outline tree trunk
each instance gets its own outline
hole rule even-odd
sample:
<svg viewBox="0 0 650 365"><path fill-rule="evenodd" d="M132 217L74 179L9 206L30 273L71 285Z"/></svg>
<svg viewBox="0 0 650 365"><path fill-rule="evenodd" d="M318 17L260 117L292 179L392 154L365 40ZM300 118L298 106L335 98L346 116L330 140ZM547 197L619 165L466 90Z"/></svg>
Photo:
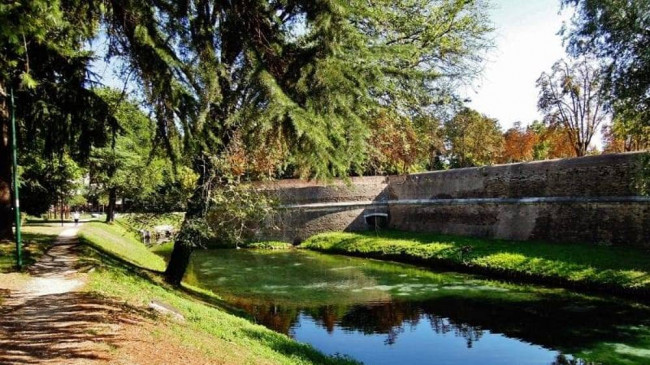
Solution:
<svg viewBox="0 0 650 365"><path fill-rule="evenodd" d="M210 165L203 160L194 163L194 170L199 173L199 177L196 189L188 201L186 212L180 231L176 238L171 256L165 274L165 281L173 285L178 286L181 282L189 264L190 257L195 247L202 245L201 241L201 235L197 231L197 223L202 222L205 217L210 193L209 188L209 183L212 178L212 169Z"/></svg>
<svg viewBox="0 0 650 365"><path fill-rule="evenodd" d="M114 187L109 189L108 208L107 206L106 213L106 223L112 223L114 220L115 211L117 196L116 187L115 189Z"/></svg>
<svg viewBox="0 0 650 365"><path fill-rule="evenodd" d="M4 103L0 107L0 239L13 239L12 226L12 214L11 193L12 165L10 145L10 129L9 120Z"/></svg>

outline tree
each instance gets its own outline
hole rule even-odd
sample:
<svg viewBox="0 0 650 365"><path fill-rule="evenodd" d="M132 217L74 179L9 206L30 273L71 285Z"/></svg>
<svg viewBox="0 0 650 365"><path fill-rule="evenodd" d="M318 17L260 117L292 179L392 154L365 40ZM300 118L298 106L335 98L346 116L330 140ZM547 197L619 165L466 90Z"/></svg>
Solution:
<svg viewBox="0 0 650 365"><path fill-rule="evenodd" d="M574 146L577 156L584 156L587 152L594 134L598 128L607 116L605 110L605 102L601 91L602 77L600 69L593 66L586 57L572 63L562 60L557 61L553 66L550 74L543 72L536 82L539 90L538 108L545 114L545 121L551 125L560 125L568 132L568 136Z"/></svg>
<svg viewBox="0 0 650 365"><path fill-rule="evenodd" d="M445 126L445 134L448 146L450 163L452 167L467 167L489 165L497 163L500 156L503 144L503 139L501 130L497 120L485 116L474 110L468 108L464 108L453 117Z"/></svg>
<svg viewBox="0 0 650 365"><path fill-rule="evenodd" d="M533 130L529 128L524 128L521 126L521 122L516 122L513 127L507 130L504 134L504 138L503 153L500 159L500 163L507 163L531 161L535 159L535 147L539 142L540 136Z"/></svg>
<svg viewBox="0 0 650 365"><path fill-rule="evenodd" d="M633 109L627 109L622 106L617 105L612 124L603 127L604 152L619 152L638 151L650 149L650 124L644 124L644 113L639 113Z"/></svg>
<svg viewBox="0 0 650 365"><path fill-rule="evenodd" d="M412 122L407 118L392 114L386 111L382 111L372 120L371 125L372 131L369 140L369 145L370 149L368 163L368 167L373 174L399 174L411 172L412 168L426 158L426 146L418 134Z"/></svg>
<svg viewBox="0 0 650 365"><path fill-rule="evenodd" d="M91 182L100 188L93 193L107 196L106 222L113 222L116 204L118 195L124 199L129 198L134 200L142 198L154 192L163 181L162 171L164 162L153 154L153 142L155 131L155 123L139 108L137 103L119 91L111 89L98 89L97 93L110 107L110 112L116 119L120 127L115 133L109 146L92 148L90 163Z"/></svg>
<svg viewBox="0 0 650 365"><path fill-rule="evenodd" d="M62 159L65 153L80 161L86 158L92 145L105 143L105 124L114 124L105 104L90 89L89 75L87 67L92 55L84 50L83 42L93 38L99 24L99 9L89 2L77 0L64 1L54 0L36 0L4 3L0 7L0 104L0 239L12 237L11 218L10 182L12 174L8 141L9 125L9 92L13 89L17 102L16 114L19 145L22 151L39 151L50 159Z"/></svg>
<svg viewBox="0 0 650 365"><path fill-rule="evenodd" d="M302 177L326 178L343 175L362 168L367 134L366 121L379 109L387 105L405 115L424 112L434 104L447 102L450 83L476 75L481 52L489 43L485 35L490 31L482 2L461 0L427 1L344 1L340 0L308 1L288 0L196 1L174 2L112 0L107 18L112 55L123 56L134 69L158 123L157 134L170 150L169 136L182 134L183 154L191 157L191 166L199 177L166 271L166 281L180 284L194 247L201 247L205 241L205 218L211 196L222 172L216 164L227 152L236 136L243 141L255 140L252 136L275 135L287 149L286 154Z"/></svg>
<svg viewBox="0 0 650 365"><path fill-rule="evenodd" d="M537 138L537 142L533 147L533 159L538 160L576 157L575 147L569 138L569 134L562 126L556 125L546 126L543 122L535 120L527 129L536 134Z"/></svg>
<svg viewBox="0 0 650 365"><path fill-rule="evenodd" d="M623 1L615 0L562 0L563 5L575 7L576 11L571 27L564 30L568 51L575 56L592 55L596 57L604 64L605 89L611 101L626 102L626 109L633 110L641 115L642 125L650 125L650 31L650 16L650 1L646 0Z"/></svg>

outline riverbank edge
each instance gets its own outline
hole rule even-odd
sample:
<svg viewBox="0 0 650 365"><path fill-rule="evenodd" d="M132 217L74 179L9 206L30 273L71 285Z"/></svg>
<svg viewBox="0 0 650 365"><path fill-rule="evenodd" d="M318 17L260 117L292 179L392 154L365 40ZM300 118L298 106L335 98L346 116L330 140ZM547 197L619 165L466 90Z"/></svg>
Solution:
<svg viewBox="0 0 650 365"><path fill-rule="evenodd" d="M147 248L123 225L95 222L80 229L80 242L84 250L84 258L94 269L84 290L94 294L113 299L137 308L146 310L149 301L156 299L173 306L187 320L178 323L160 318L160 325L174 326L174 341L201 350L215 362L240 363L317 364L341 365L358 363L352 359L340 356L329 356L306 344L257 324L242 312L222 301L212 293L184 284L178 288L170 286L163 282L157 261L160 257ZM241 352L236 357L225 360L211 348L207 348L193 337L235 344ZM121 233L122 243L140 251L146 251L134 255L133 250L122 251L117 250L111 234ZM105 235L89 235L87 229L93 228L104 231ZM140 260L135 259L137 255L142 255Z"/></svg>
<svg viewBox="0 0 650 365"><path fill-rule="evenodd" d="M321 240L334 232L314 235L305 241L298 247L322 253L337 254L355 257L397 262L416 265L435 270L448 270L462 273L482 275L487 277L518 284L532 284L553 287L558 287L576 291L587 294L613 295L619 297L645 302L650 302L650 287L639 288L628 287L589 280L572 280L565 277L526 272L489 266L482 266L460 259L455 259L436 257L421 257L404 252L396 253L384 253L382 249L390 245L378 243L372 250L362 249L354 245L354 236L357 235L359 239L367 239L369 236L359 234L347 233L348 237L338 240L329 239L327 243L328 247L324 247ZM338 245L345 242L345 248Z"/></svg>

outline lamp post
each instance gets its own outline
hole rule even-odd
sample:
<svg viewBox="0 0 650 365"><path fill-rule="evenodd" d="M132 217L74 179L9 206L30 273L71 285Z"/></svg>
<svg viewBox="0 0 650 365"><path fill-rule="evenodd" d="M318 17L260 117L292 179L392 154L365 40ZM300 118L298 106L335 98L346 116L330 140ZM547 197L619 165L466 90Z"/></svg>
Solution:
<svg viewBox="0 0 650 365"><path fill-rule="evenodd" d="M13 88L10 89L11 99L11 131L12 135L11 137L13 169L14 206L15 220L16 231L15 235L16 245L16 264L19 271L22 267L22 248L21 225L19 197L18 172L17 165L17 145L16 136L15 113L15 108Z"/></svg>

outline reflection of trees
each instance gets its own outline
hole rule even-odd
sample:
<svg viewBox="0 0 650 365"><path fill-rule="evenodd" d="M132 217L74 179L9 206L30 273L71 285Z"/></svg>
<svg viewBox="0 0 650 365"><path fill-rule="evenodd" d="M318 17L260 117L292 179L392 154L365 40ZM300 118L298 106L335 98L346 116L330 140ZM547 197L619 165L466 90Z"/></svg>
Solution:
<svg viewBox="0 0 650 365"><path fill-rule="evenodd" d="M559 349L566 353L574 353L595 348L605 342L633 343L642 348L648 344L648 331L644 329L650 322L650 312L646 306L629 306L611 301L597 301L584 297L547 296L542 300L513 300L519 297L497 296L448 296L420 302L396 302L354 306L332 305L302 310L296 307L284 307L267 304L255 304L235 303L256 318L257 322L287 335L296 324L301 311L330 333L337 327L347 331L356 331L366 334L386 334L385 344L394 344L402 332L424 320L429 322L435 332L441 334L452 334L467 341L467 346L472 347L483 335L486 330L546 347ZM559 355L552 365L585 365L586 363Z"/></svg>
<svg viewBox="0 0 650 365"><path fill-rule="evenodd" d="M567 356L563 354L559 354L556 358L550 365L586 365L593 364L580 359L573 359L567 358Z"/></svg>
<svg viewBox="0 0 650 365"><path fill-rule="evenodd" d="M464 338L470 348L473 343L481 338L483 331L468 324L456 322L448 318L439 317L433 314L423 313L420 303L404 302L393 302L349 307L336 307L332 306L306 311L316 322L331 332L337 323L343 329L349 331L357 331L367 334L387 334L385 343L389 345L396 343L399 334L403 333L407 326L416 326L420 321L423 315L429 320L433 329L437 333L454 333L455 336Z"/></svg>
<svg viewBox="0 0 650 365"><path fill-rule="evenodd" d="M299 311L296 307L283 307L272 304L261 305L243 301L233 303L238 307L242 309L254 317L255 321L277 332L285 334L289 334L289 330L296 324Z"/></svg>
<svg viewBox="0 0 650 365"><path fill-rule="evenodd" d="M428 318L432 328L437 334L445 334L453 331L455 336L465 338L468 348L472 348L474 342L478 341L483 335L484 331L479 328L463 323L456 323L449 318L439 317L432 314L427 314L426 317Z"/></svg>
<svg viewBox="0 0 650 365"><path fill-rule="evenodd" d="M393 302L357 306L337 305L325 306L303 310L302 312L312 318L316 324L325 329L328 333L332 333L336 326L347 331L356 331L366 334L387 334L385 343L389 345L396 343L399 334L403 333L406 327L416 326L424 315L429 320L434 331L441 334L452 333L456 336L466 339L469 348L473 343L481 338L483 331L468 324L458 323L454 320L427 313L423 313L421 304L409 302ZM254 304L244 301L239 301L234 304L253 316L257 322L280 333L289 334L292 327L297 324L298 318L301 310L295 307L286 307L270 304L266 305Z"/></svg>

